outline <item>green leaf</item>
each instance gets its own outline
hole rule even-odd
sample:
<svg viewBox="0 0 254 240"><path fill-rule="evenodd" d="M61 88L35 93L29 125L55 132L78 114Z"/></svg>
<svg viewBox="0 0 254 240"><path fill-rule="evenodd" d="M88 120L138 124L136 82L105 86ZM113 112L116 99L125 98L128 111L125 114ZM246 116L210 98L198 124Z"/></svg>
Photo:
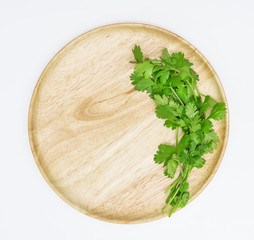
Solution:
<svg viewBox="0 0 254 240"><path fill-rule="evenodd" d="M177 122L169 119L165 121L164 126L166 126L168 128L172 128L173 130L177 128L176 127L180 126L179 125Z"/></svg>
<svg viewBox="0 0 254 240"><path fill-rule="evenodd" d="M177 203L177 199L175 198L171 201L170 205L173 206Z"/></svg>
<svg viewBox="0 0 254 240"><path fill-rule="evenodd" d="M133 50L132 50L135 60L139 63L143 62L143 54L141 50L140 46L135 45Z"/></svg>
<svg viewBox="0 0 254 240"><path fill-rule="evenodd" d="M180 187L180 192L185 192L189 187L189 183L187 182L185 182L181 184Z"/></svg>
<svg viewBox="0 0 254 240"><path fill-rule="evenodd" d="M167 174L170 178L174 178L175 173L178 166L178 162L174 159L173 158L169 160L167 164L167 168L166 170Z"/></svg>
<svg viewBox="0 0 254 240"><path fill-rule="evenodd" d="M176 118L174 110L169 106L167 105L160 105L156 107L156 114L158 118L165 119L172 119L177 120L177 118Z"/></svg>
<svg viewBox="0 0 254 240"><path fill-rule="evenodd" d="M145 78L149 78L151 77L154 65L147 61L143 61L145 62L140 63L139 62L135 68L135 74L140 75L138 76L142 76L142 74Z"/></svg>
<svg viewBox="0 0 254 240"><path fill-rule="evenodd" d="M170 59L170 55L167 49L168 48L164 48L162 52L164 53L162 55L163 59Z"/></svg>
<svg viewBox="0 0 254 240"><path fill-rule="evenodd" d="M186 116L190 119L191 119L198 113L197 110L196 106L191 102L189 102L185 107Z"/></svg>
<svg viewBox="0 0 254 240"><path fill-rule="evenodd" d="M199 109L202 107L203 103L202 97L201 96L197 96L196 99L196 105L197 109ZM201 110L199 110L199 111L200 111Z"/></svg>
<svg viewBox="0 0 254 240"><path fill-rule="evenodd" d="M158 73L155 78L156 79L160 78L158 79L160 79L160 83L163 84L165 84L169 77L170 73L168 70L163 70L159 72Z"/></svg>
<svg viewBox="0 0 254 240"><path fill-rule="evenodd" d="M165 121L164 126L166 126L168 128L172 128L173 130L177 128L175 127L182 127L182 128L186 126L185 123L182 119L178 120L171 120L169 119Z"/></svg>
<svg viewBox="0 0 254 240"><path fill-rule="evenodd" d="M190 141L189 148L190 152L194 151L194 149L195 149L197 145L195 141Z"/></svg>
<svg viewBox="0 0 254 240"><path fill-rule="evenodd" d="M206 160L202 158L199 156L194 156L190 158L190 162L192 166L198 168L202 168L204 165L206 161Z"/></svg>
<svg viewBox="0 0 254 240"><path fill-rule="evenodd" d="M188 155L189 157L188 152L185 148L185 150L181 151L178 158L181 163L186 163L188 160Z"/></svg>
<svg viewBox="0 0 254 240"><path fill-rule="evenodd" d="M191 77L191 75L189 71L186 71L185 70L181 71L178 75L179 79L182 80L190 79Z"/></svg>
<svg viewBox="0 0 254 240"><path fill-rule="evenodd" d="M173 53L172 52L171 59L172 65L176 68L181 68L185 66L185 63L184 54L180 52L176 53L177 52Z"/></svg>
<svg viewBox="0 0 254 240"><path fill-rule="evenodd" d="M151 88L154 84L154 83L151 79L147 79L141 76L140 76L133 74L131 76L132 84L135 85L135 89L139 91L144 91L151 92Z"/></svg>
<svg viewBox="0 0 254 240"><path fill-rule="evenodd" d="M186 134L184 134L181 139L178 145L177 152L179 153L186 149L188 147L190 140L190 136Z"/></svg>
<svg viewBox="0 0 254 240"><path fill-rule="evenodd" d="M226 107L225 103L221 102L222 103L216 103L213 108L208 118L209 119L220 120L224 118L226 113Z"/></svg>
<svg viewBox="0 0 254 240"><path fill-rule="evenodd" d="M171 89L167 87L162 86L164 87L162 91L163 94L167 96L170 96L171 92Z"/></svg>
<svg viewBox="0 0 254 240"><path fill-rule="evenodd" d="M190 101L189 100L187 89L186 87L182 87L178 89L177 88L176 92L182 101L186 104Z"/></svg>
<svg viewBox="0 0 254 240"><path fill-rule="evenodd" d="M204 133L206 133L210 132L213 126L212 122L210 120L206 119L202 121L201 122L201 128Z"/></svg>
<svg viewBox="0 0 254 240"><path fill-rule="evenodd" d="M157 93L157 95L161 95L161 96L163 95L168 96L168 95L164 93L165 87L166 86L162 86L155 83L156 84L152 86L152 89L150 97L153 98L155 94L156 95Z"/></svg>
<svg viewBox="0 0 254 240"><path fill-rule="evenodd" d="M179 104L173 100L171 98L168 103L168 105L169 107L175 109L173 110L177 110L179 107L183 107L179 105L181 104Z"/></svg>
<svg viewBox="0 0 254 240"><path fill-rule="evenodd" d="M167 105L168 103L168 97L164 96L166 95L159 96L161 95L157 94L155 96L154 94L154 99L153 99L156 104L159 105Z"/></svg>
<svg viewBox="0 0 254 240"><path fill-rule="evenodd" d="M203 141L205 143L210 143L208 142L212 141L216 143L219 142L219 138L217 134L213 131L211 132L206 133Z"/></svg>
<svg viewBox="0 0 254 240"><path fill-rule="evenodd" d="M182 195L181 199L178 206L181 208L185 207L188 202L189 198L189 192L184 192Z"/></svg>
<svg viewBox="0 0 254 240"><path fill-rule="evenodd" d="M194 156L202 156L205 152L206 154L206 151L208 147L208 145L206 144L202 144L200 145L196 148L196 149L191 152L191 155Z"/></svg>
<svg viewBox="0 0 254 240"><path fill-rule="evenodd" d="M175 122L177 123L179 127L184 128L186 125L185 121L182 119L178 120Z"/></svg>
<svg viewBox="0 0 254 240"><path fill-rule="evenodd" d="M196 142L195 143L196 145L200 143L201 142L199 138L197 133L196 132L192 132L191 134L190 132L190 141Z"/></svg>
<svg viewBox="0 0 254 240"><path fill-rule="evenodd" d="M184 107L181 105L178 104L178 106L176 110L178 116L181 118L183 117ZM181 119L181 120L183 120Z"/></svg>
<svg viewBox="0 0 254 240"><path fill-rule="evenodd" d="M196 116L189 120L190 124L190 130L191 132L195 132L200 129L201 129L201 127L200 120L198 115L196 115Z"/></svg>
<svg viewBox="0 0 254 240"><path fill-rule="evenodd" d="M183 84L182 83L181 78L180 80L179 76L176 76L172 77L169 81L170 85L173 87L178 87L178 88L182 87Z"/></svg>
<svg viewBox="0 0 254 240"><path fill-rule="evenodd" d="M205 98L204 102L200 110L200 114L202 114L206 112L209 108L214 106L216 103L216 102L211 96L207 95Z"/></svg>
<svg viewBox="0 0 254 240"><path fill-rule="evenodd" d="M156 72L164 69L165 67L162 65L155 65L153 69L153 73L157 73Z"/></svg>
<svg viewBox="0 0 254 240"><path fill-rule="evenodd" d="M158 147L158 150L154 156L154 161L159 164L163 163L163 162L168 160L171 159L176 150L174 146L172 146L164 144L160 144Z"/></svg>

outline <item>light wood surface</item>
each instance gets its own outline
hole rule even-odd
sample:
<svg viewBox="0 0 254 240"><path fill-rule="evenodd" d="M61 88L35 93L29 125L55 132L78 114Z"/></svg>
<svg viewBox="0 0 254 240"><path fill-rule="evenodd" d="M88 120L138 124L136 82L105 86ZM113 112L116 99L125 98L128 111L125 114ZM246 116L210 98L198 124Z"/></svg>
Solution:
<svg viewBox="0 0 254 240"><path fill-rule="evenodd" d="M160 56L162 49L167 46L169 52L182 51L189 60L194 63L194 69L200 76L199 87L202 93L209 94L218 101L226 101L225 95L219 79L211 66L198 50L183 39L171 32L154 26L142 24L127 23L110 25L95 29L84 34L75 39L63 48L49 63L40 77L33 94L30 106L29 117L29 135L31 148L38 167L51 188L64 200L74 208L92 217L106 221L118 223L140 223L154 220L163 217L162 210L166 197L164 190L173 182L164 176L162 166L153 163L153 156L159 144L164 143L175 144L175 131L170 130L163 126L163 120L157 119L154 111L155 105L149 98L147 94L135 91L129 79L134 66L128 62L133 59L131 50L135 44L140 45L146 56L151 58ZM227 114L226 118L219 122L214 122L216 131L221 139L217 150L212 154L206 155L207 163L203 168L193 170L190 177L190 202L200 193L211 180L220 164L226 147L229 127Z"/></svg>

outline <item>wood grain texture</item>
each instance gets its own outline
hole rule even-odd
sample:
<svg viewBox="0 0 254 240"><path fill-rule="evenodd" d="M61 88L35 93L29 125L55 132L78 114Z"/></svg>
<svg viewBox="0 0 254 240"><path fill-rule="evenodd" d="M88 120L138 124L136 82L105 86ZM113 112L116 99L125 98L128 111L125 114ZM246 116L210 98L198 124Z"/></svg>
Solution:
<svg viewBox="0 0 254 240"><path fill-rule="evenodd" d="M153 156L160 143L175 144L175 132L163 126L163 121L157 118L154 111L155 105L146 93L141 93L134 90L129 78L134 66L128 62L133 59L131 50L135 44L139 44L146 56L151 58L160 56L162 49L167 46L169 52L182 51L189 60L194 63L194 69L200 76L199 87L202 93L209 94L218 101L226 101L224 92L216 73L206 59L192 45L173 33L157 27L143 24L126 23L105 26L86 33L75 39L63 48L49 63L42 74L35 88L30 105L29 118L29 135L31 148L38 167L48 183L59 196L74 208L92 217L106 221L118 223L140 223L154 220L163 217L162 210L166 196L163 192L172 182L164 176L162 166L153 163ZM206 155L207 163L203 168L193 170L190 177L190 202L198 195L212 179L222 159L227 142L229 125L227 113L226 118L219 122L214 122L216 131L221 139L217 150L212 154Z"/></svg>

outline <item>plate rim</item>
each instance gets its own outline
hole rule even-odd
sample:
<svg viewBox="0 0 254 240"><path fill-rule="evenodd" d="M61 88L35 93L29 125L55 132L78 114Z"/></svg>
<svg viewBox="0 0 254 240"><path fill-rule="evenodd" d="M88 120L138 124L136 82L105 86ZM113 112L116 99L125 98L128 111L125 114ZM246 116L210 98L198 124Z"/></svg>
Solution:
<svg viewBox="0 0 254 240"><path fill-rule="evenodd" d="M33 135L31 129L32 122L33 108L34 103L39 86L42 81L44 75L48 69L62 51L74 42L88 34L98 31L113 27L129 26L130 27L142 27L151 29L159 31L175 37L179 40L183 41L188 47L193 48L196 53L204 60L212 73L214 75L219 88L222 94L222 97L227 106L227 110L225 120L225 135L224 144L222 147L220 155L216 165L214 167L212 172L204 182L197 192L191 196L189 200L187 205L200 195L207 186L211 181L217 172L220 165L225 154L226 148L228 143L230 122L229 119L229 111L228 102L226 96L225 91L219 78L213 67L203 54L192 44L183 38L171 31L154 25L144 23L132 22L122 22L118 23L109 24L94 28L81 34L73 39L62 47L50 60L40 75L39 79L38 79L33 91L30 102L28 116L28 134L30 147L35 161L38 168L41 174L46 182L57 195L64 201L73 208L86 215L95 219L107 222L121 224L136 224L145 223L161 219L168 215L162 213L160 216L143 218L135 220L128 221L116 219L110 219L98 216L98 215L90 213L84 209L74 204L65 197L54 185L50 180L42 168L35 150L35 146L33 142Z"/></svg>

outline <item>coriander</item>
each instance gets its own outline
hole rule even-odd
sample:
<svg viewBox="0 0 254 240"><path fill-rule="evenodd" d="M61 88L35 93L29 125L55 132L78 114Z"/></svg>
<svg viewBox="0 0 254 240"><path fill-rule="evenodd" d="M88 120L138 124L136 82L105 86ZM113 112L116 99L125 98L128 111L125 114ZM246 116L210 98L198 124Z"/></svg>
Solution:
<svg viewBox="0 0 254 240"><path fill-rule="evenodd" d="M166 200L166 204L162 211L166 212L170 204L173 207L169 214L170 217L178 208L183 208L187 203L189 198L189 194L188 190L189 186L188 179L193 168L202 168L206 161L202 156L207 153L212 153L220 139L213 129L213 125L210 119L216 120L220 120L224 118L226 113L226 105L222 102L218 103L210 96L200 93L197 84L199 80L199 76L191 67L193 64L184 58L184 54L180 52L170 54L166 48L163 49L161 59L143 59L143 55L140 46L135 45L133 52L135 60L130 62L136 64L134 71L130 78L136 90L149 93L150 98L155 102L156 106L155 112L158 118L165 119L164 126L176 131L176 146L161 144L158 146L158 150L154 156L155 163L159 164L163 164L165 170L164 173L168 178L174 179L178 166L180 170L179 175L172 185L164 192L169 195ZM179 130L182 130L183 135L179 142Z"/></svg>

